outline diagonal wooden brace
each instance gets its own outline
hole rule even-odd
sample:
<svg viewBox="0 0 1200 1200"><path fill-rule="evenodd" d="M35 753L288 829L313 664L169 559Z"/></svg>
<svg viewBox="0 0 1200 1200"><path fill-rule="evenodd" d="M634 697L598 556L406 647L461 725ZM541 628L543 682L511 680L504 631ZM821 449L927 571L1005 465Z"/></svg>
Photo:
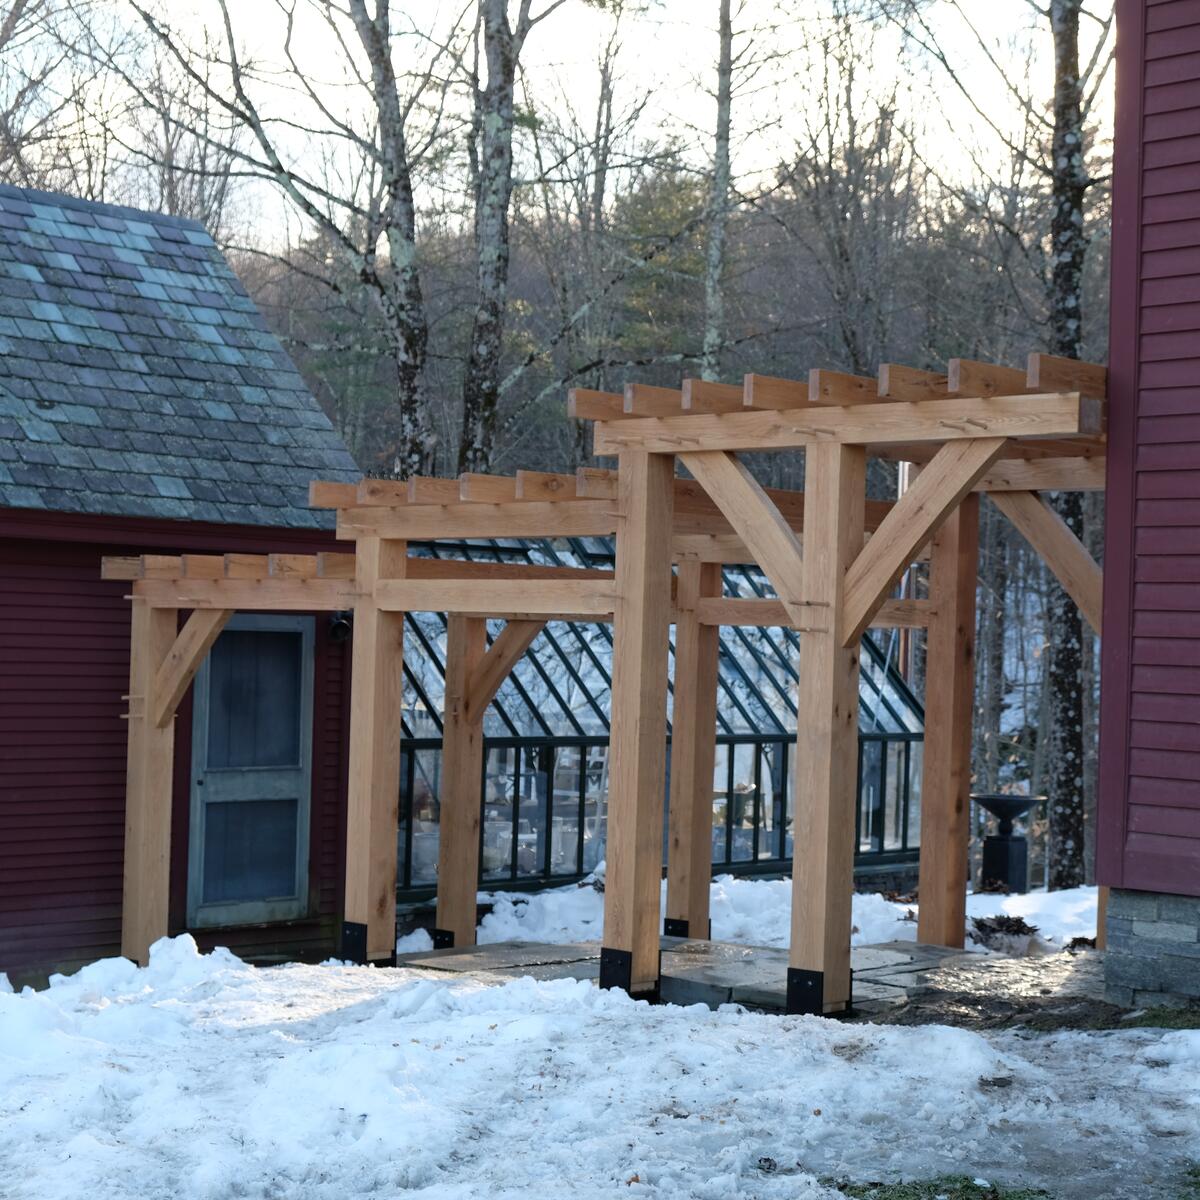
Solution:
<svg viewBox="0 0 1200 1200"><path fill-rule="evenodd" d="M846 646L857 643L894 585L919 550L1005 449L1006 439L989 437L948 442L942 446L881 524L875 535L858 554L846 573L842 630Z"/></svg>
<svg viewBox="0 0 1200 1200"><path fill-rule="evenodd" d="M681 453L678 457L717 505L770 581L784 606L793 625L807 629L812 623L813 608L805 604L801 542L770 497L733 453L719 450Z"/></svg>
<svg viewBox="0 0 1200 1200"><path fill-rule="evenodd" d="M504 628L471 671L465 690L465 713L467 721L481 721L485 710L506 678L545 626L545 622L540 620L514 620L507 621Z"/></svg>
<svg viewBox="0 0 1200 1200"><path fill-rule="evenodd" d="M1037 493L1028 491L990 493L991 500L1036 550L1063 588L1077 605L1082 615L1098 636L1101 632L1103 577L1101 568L1084 545L1061 517Z"/></svg>
<svg viewBox="0 0 1200 1200"><path fill-rule="evenodd" d="M219 609L194 610L156 672L151 708L151 715L156 728L162 728L171 722L182 699L210 649L233 614L233 610Z"/></svg>

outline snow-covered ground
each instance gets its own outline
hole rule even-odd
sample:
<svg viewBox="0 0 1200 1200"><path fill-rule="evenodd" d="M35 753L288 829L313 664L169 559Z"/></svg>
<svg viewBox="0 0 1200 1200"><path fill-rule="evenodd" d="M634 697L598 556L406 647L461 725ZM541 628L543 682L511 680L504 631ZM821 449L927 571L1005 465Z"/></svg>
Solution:
<svg viewBox="0 0 1200 1200"><path fill-rule="evenodd" d="M552 943L598 940L602 933L603 894L587 884L530 894L508 893L480 893L480 900L494 905L479 927L479 940L484 943L517 940ZM712 936L717 940L765 946L788 946L791 896L791 880L752 880L722 875L713 881L711 893ZM968 896L967 910L970 917L1020 916L1038 929L1042 949L1060 948L1077 936L1094 937L1096 929L1096 887L1085 887L1051 893L1041 892L1010 896L986 894ZM916 905L895 904L876 894L856 894L853 901L853 944L875 944L916 938ZM398 951L411 952L432 948L428 933L419 930L399 940Z"/></svg>
<svg viewBox="0 0 1200 1200"><path fill-rule="evenodd" d="M185 935L156 945L148 969L106 959L38 993L0 994L0 1195L7 1200L325 1200L412 1195L449 1200L683 1196L711 1200L835 1197L821 1179L927 1177L950 1172L1046 1185L1059 1200L1149 1199L1177 1195L1167 1182L1187 1158L1200 1158L1200 1033L1143 1031L1037 1036L974 1033L942 1027L884 1027L638 1003L582 982L518 980L502 986L335 964L254 969L224 951L201 957Z"/></svg>

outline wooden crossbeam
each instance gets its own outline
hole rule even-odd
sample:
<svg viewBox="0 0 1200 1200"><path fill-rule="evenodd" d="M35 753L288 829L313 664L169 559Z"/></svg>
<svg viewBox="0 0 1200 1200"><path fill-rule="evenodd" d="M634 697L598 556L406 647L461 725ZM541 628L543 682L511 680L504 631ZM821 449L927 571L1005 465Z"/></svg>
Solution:
<svg viewBox="0 0 1200 1200"><path fill-rule="evenodd" d="M354 506L357 502L357 484L330 481L314 480L309 483L309 506L315 508L334 508Z"/></svg>
<svg viewBox="0 0 1200 1200"><path fill-rule="evenodd" d="M315 555L309 555L285 553L273 553L268 555L268 576L282 578L317 578L319 574L319 564Z"/></svg>
<svg viewBox="0 0 1200 1200"><path fill-rule="evenodd" d="M403 505L409 502L410 491L408 482L397 480L364 478L357 486L357 505Z"/></svg>
<svg viewBox="0 0 1200 1200"><path fill-rule="evenodd" d="M316 555L317 563L317 574L318 578L339 579L354 579L356 572L356 556L351 554L328 552L321 552Z"/></svg>
<svg viewBox="0 0 1200 1200"><path fill-rule="evenodd" d="M682 406L684 411L696 413L740 412L744 407L744 387L690 378L683 381L682 390Z"/></svg>
<svg viewBox="0 0 1200 1200"><path fill-rule="evenodd" d="M376 601L383 611L420 611L469 613L588 614L602 615L613 613L616 596L612 582L548 580L532 585L525 579L409 579L380 579L375 588Z"/></svg>
<svg viewBox="0 0 1200 1200"><path fill-rule="evenodd" d="M103 556L101 562L101 576L102 580L119 581L128 581L142 578L142 565L140 556Z"/></svg>
<svg viewBox="0 0 1200 1200"><path fill-rule="evenodd" d="M517 499L517 481L515 477L497 476L474 473L464 473L459 477L460 499L465 502L490 503L502 503L511 502Z"/></svg>
<svg viewBox="0 0 1200 1200"><path fill-rule="evenodd" d="M177 578L183 575L183 560L181 556L157 555L141 555L140 560L140 578L153 579Z"/></svg>
<svg viewBox="0 0 1200 1200"><path fill-rule="evenodd" d="M1003 438L985 438L964 442L950 442L942 447L900 500L874 536L858 554L846 572L843 630L847 645L858 643L873 614L920 548L1004 450Z"/></svg>
<svg viewBox="0 0 1200 1200"><path fill-rule="evenodd" d="M576 477L572 474L520 470L516 472L515 487L515 498L522 502L576 500Z"/></svg>
<svg viewBox="0 0 1200 1200"><path fill-rule="evenodd" d="M738 597L722 597L701 598L696 604L697 617L701 624L752 627L777 627L792 625L792 619L782 602L776 598ZM928 625L933 611L928 600L885 600L871 619L871 628L920 628Z"/></svg>
<svg viewBox="0 0 1200 1200"><path fill-rule="evenodd" d="M879 402L877 378L860 376L822 369L813 369L809 375L809 403L815 406L830 405L841 406Z"/></svg>
<svg viewBox="0 0 1200 1200"><path fill-rule="evenodd" d="M182 556L183 574L189 578L223 578L225 571L224 555L211 555L185 554Z"/></svg>
<svg viewBox="0 0 1200 1200"><path fill-rule="evenodd" d="M679 390L636 383L627 383L624 388L623 407L625 415L646 417L673 416L683 412L682 395Z"/></svg>
<svg viewBox="0 0 1200 1200"><path fill-rule="evenodd" d="M681 460L720 509L768 577L795 625L809 625L809 615L805 609L801 544L793 530L745 466L732 455L720 451L684 453Z"/></svg>
<svg viewBox="0 0 1200 1200"><path fill-rule="evenodd" d="M224 576L229 579L263 579L269 575L269 561L267 555L262 555L239 553L228 553L223 556L224 560Z"/></svg>
<svg viewBox="0 0 1200 1200"><path fill-rule="evenodd" d="M743 378L743 406L744 410L769 411L811 407L808 382L749 373Z"/></svg>
<svg viewBox="0 0 1200 1200"><path fill-rule="evenodd" d="M1028 357L1026 373L1026 385L1028 390L1037 392L1062 390L1077 391L1092 397L1107 397L1107 368L1101 365L1037 352L1032 352Z"/></svg>
<svg viewBox="0 0 1200 1200"><path fill-rule="evenodd" d="M412 477L407 482L407 503L414 505L432 505L455 504L460 503L460 479L454 478Z"/></svg>
<svg viewBox="0 0 1200 1200"><path fill-rule="evenodd" d="M1034 492L1005 492L992 494L992 501L1023 535L1042 558L1068 595L1074 600L1083 616L1096 634L1101 633L1103 579L1102 570L1090 553L1058 513Z"/></svg>
<svg viewBox="0 0 1200 1200"><path fill-rule="evenodd" d="M995 464L977 483L975 490L982 492L1059 491L1104 491L1106 484L1106 457L1101 456L1031 459L1005 459Z"/></svg>
<svg viewBox="0 0 1200 1200"><path fill-rule="evenodd" d="M891 402L778 411L635 419L596 423L593 448L598 455L619 453L623 448L641 447L649 452L676 453L692 450L750 450L781 449L824 443L877 446L922 442L944 442L992 437L1017 438L1069 437L1102 431L1103 404L1072 393L998 396L985 399L951 399L914 404Z"/></svg>
<svg viewBox="0 0 1200 1200"><path fill-rule="evenodd" d="M484 711L491 702L502 684L545 626L545 620L509 620L499 634L473 668L465 688L465 705L468 719L481 720Z"/></svg>
<svg viewBox="0 0 1200 1200"><path fill-rule="evenodd" d="M306 612L311 611L336 611L352 607L358 591L353 579L257 578L240 579L142 579L133 582L133 594L155 608Z"/></svg>
<svg viewBox="0 0 1200 1200"><path fill-rule="evenodd" d="M947 388L949 395L957 397L987 397L1005 395L1016 395L1028 391L1026 371L1015 368L961 358L953 358L948 361L947 372Z"/></svg>
<svg viewBox="0 0 1200 1200"><path fill-rule="evenodd" d="M947 375L898 364L885 363L879 367L877 383L878 395L882 399L910 402L921 402L947 398Z"/></svg>
<svg viewBox="0 0 1200 1200"><path fill-rule="evenodd" d="M338 538L349 539L373 536L388 539L429 540L456 538L588 536L610 536L616 529L616 508L606 501L581 501L569 504L550 502L515 501L503 504L478 504L416 505L401 509L376 508L367 506L338 510L337 532Z"/></svg>
<svg viewBox="0 0 1200 1200"><path fill-rule="evenodd" d="M210 609L193 611L156 672L149 716L157 728L163 728L171 722L182 699L209 651L232 616L232 609Z"/></svg>
<svg viewBox="0 0 1200 1200"><path fill-rule="evenodd" d="M597 421L619 419L624 416L624 396L620 393L610 393L587 389L576 388L568 391L567 409L569 418Z"/></svg>

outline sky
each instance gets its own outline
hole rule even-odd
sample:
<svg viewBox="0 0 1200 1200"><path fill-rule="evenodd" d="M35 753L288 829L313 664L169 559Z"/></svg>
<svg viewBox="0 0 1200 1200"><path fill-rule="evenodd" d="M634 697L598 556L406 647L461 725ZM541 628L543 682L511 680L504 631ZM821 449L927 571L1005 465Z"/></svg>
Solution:
<svg viewBox="0 0 1200 1200"><path fill-rule="evenodd" d="M738 74L733 107L734 174L738 186L749 191L801 142L825 65L820 39L831 29L830 0L734 0L735 53L757 64L752 76ZM707 160L715 109L718 0L628 0L622 25L616 107L645 103L638 128L646 139L681 141L698 167ZM1007 155L1001 139L976 115L943 68L914 46L893 23L874 28L864 19L856 25L856 40L870 65L854 85L865 106L896 91L901 119L910 126L930 167L955 184L966 183L975 173L1002 175ZM1023 121L1013 91L1051 98L1052 74L1048 20L1027 0L930 0L925 11L946 56L991 120L1004 132L1016 134ZM591 128L598 90L597 57L613 30L612 6L568 0L532 30L522 57L525 95L560 114L573 110L584 128ZM392 0L398 65L424 64L458 21L469 27L472 0ZM345 86L343 62L327 26L298 0L294 44L295 59L319 96L339 112L362 96L362 89ZM280 9L275 0L246 0L232 7L237 38L246 57L282 83L287 74ZM158 0L172 23L194 36L206 26L219 37L214 0ZM311 107L308 99L279 87L265 107L290 115ZM1098 108L1102 143L1111 135L1111 71ZM1085 17L1081 47L1086 61L1100 26ZM295 134L294 154L312 157L316 142ZM1097 13L1107 12L1112 0L1094 0ZM544 11L551 0L534 0L534 12Z"/></svg>

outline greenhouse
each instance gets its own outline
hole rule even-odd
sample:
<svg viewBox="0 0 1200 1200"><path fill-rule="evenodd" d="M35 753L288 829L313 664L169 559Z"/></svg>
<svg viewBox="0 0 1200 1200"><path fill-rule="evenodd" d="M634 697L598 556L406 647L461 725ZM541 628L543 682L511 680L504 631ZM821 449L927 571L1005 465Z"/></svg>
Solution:
<svg viewBox="0 0 1200 1200"><path fill-rule="evenodd" d="M485 886L532 887L580 879L605 858L612 627L606 623L550 622L502 686L485 716L481 881ZM766 873L788 871L792 854L791 779L795 753L799 636L790 628L723 626L721 631L712 828L713 872ZM856 868L874 875L913 869L918 858L923 711L897 668L899 629L864 636L860 684ZM437 880L446 617L419 611L406 614L398 885L401 902L433 896ZM612 569L615 548L608 538L410 543L410 555L496 562ZM724 572L726 596L767 597L775 593L756 567L730 566Z"/></svg>

